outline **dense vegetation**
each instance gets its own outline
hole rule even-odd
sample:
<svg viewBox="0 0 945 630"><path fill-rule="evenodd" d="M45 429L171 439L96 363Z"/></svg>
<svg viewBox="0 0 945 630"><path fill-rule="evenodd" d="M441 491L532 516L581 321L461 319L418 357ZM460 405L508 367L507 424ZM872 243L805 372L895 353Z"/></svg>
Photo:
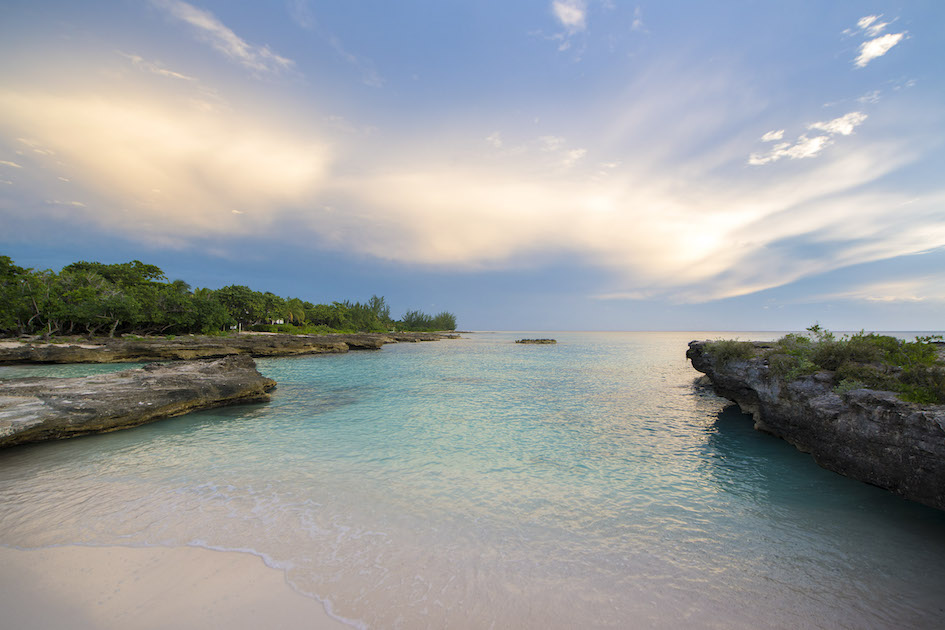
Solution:
<svg viewBox="0 0 945 630"><path fill-rule="evenodd" d="M918 337L910 342L889 336L863 332L839 338L817 325L808 328L808 334L789 334L762 351L773 375L788 381L823 370L833 372L836 392L841 393L861 388L896 391L904 400L920 403L945 404L945 365L939 352L941 336ZM726 340L714 342L706 349L722 363L761 356L762 352L749 342Z"/></svg>
<svg viewBox="0 0 945 630"><path fill-rule="evenodd" d="M408 310L399 322L391 318L390 309L383 297L373 296L365 303L347 301L316 304L296 298L284 298L269 292L259 292L242 285L231 285L217 290L193 289L183 280L168 281L163 271L156 266L136 261L117 264L77 261L59 271L23 269L6 256L0 256L0 335L84 335L217 333L232 329L295 333L359 332L455 330L456 318L452 313L444 312L431 316L417 310Z"/></svg>

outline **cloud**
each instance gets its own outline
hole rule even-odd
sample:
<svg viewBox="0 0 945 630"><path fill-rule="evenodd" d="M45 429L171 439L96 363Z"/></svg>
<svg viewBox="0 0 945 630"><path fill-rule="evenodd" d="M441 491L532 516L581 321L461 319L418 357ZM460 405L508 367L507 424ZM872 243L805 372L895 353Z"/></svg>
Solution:
<svg viewBox="0 0 945 630"><path fill-rule="evenodd" d="M154 5L164 10L174 18L186 23L195 29L199 37L210 44L213 48L230 59L257 73L279 73L292 69L294 62L271 51L268 46L259 46L248 43L223 24L211 13L179 0L151 0Z"/></svg>
<svg viewBox="0 0 945 630"><path fill-rule="evenodd" d="M646 31L645 26L643 22L642 15L642 10L640 6L636 6L634 10L634 17L633 21L631 25L631 30L636 31Z"/></svg>
<svg viewBox="0 0 945 630"><path fill-rule="evenodd" d="M485 138L485 141L491 146L495 148L502 148L503 144L501 133L496 131L491 134Z"/></svg>
<svg viewBox="0 0 945 630"><path fill-rule="evenodd" d="M846 136L852 134L855 128L861 124L867 119L867 115L859 111L856 111L845 114L844 116L825 122L816 122L809 125L808 129L822 130L830 134L838 134Z"/></svg>
<svg viewBox="0 0 945 630"><path fill-rule="evenodd" d="M21 168L23 167L19 164L11 161L1 160L0 161L0 165L13 168Z"/></svg>
<svg viewBox="0 0 945 630"><path fill-rule="evenodd" d="M864 67L871 61L886 54L889 50L900 42L905 35L905 31L901 33L887 34L868 41L861 44L859 50L859 54L855 61L855 67Z"/></svg>
<svg viewBox="0 0 945 630"><path fill-rule="evenodd" d="M587 155L587 149L573 149L567 151L563 161L563 165L568 168L573 166Z"/></svg>
<svg viewBox="0 0 945 630"><path fill-rule="evenodd" d="M29 134L21 142L32 149L30 159L43 168L34 170L54 180L66 176L88 205L88 219L108 229L147 239L149 234L177 237L196 234L234 233L249 228L226 220L234 209L245 213L255 226L265 225L275 218L274 209L303 202L318 188L328 164L327 144L294 128L283 128L222 109L208 111L186 100L162 99L153 95L95 90L88 93L58 93L2 89L0 93L0 135ZM38 184L40 191L54 184Z"/></svg>
<svg viewBox="0 0 945 630"><path fill-rule="evenodd" d="M831 136L836 135L848 136L852 134L855 128L861 124L867 119L867 115L859 111L855 111L829 121L811 123L807 126L807 130L816 130L825 132L829 135L819 135L812 137L802 134L793 144L789 142L780 143L776 145L766 153L752 153L749 157L748 164L753 165L762 165L778 161L783 158L796 159L802 159L816 157L828 146L833 142ZM761 140L767 142L783 139L784 130L770 131L763 135Z"/></svg>
<svg viewBox="0 0 945 630"><path fill-rule="evenodd" d="M887 22L877 22L883 16L879 15L870 15L859 19L857 25L860 30L864 31L871 37L876 37L890 24Z"/></svg>
<svg viewBox="0 0 945 630"><path fill-rule="evenodd" d="M890 280L867 283L844 291L814 296L808 299L812 301L847 300L856 301L894 303L945 302L945 274L938 273L904 279Z"/></svg>
<svg viewBox="0 0 945 630"><path fill-rule="evenodd" d="M307 1L308 0L289 0L287 7L291 18L301 27L307 29L311 29L315 27L317 23Z"/></svg>
<svg viewBox="0 0 945 630"><path fill-rule="evenodd" d="M340 58L357 69L361 73L362 81L365 85L378 88L383 86L384 80L377 71L372 60L355 54L346 49L341 40L337 36L326 33L319 26L306 0L290 0L287 5L290 16L297 25L304 29L314 32L327 41L329 45Z"/></svg>
<svg viewBox="0 0 945 630"><path fill-rule="evenodd" d="M371 87L382 87L384 83L383 79L377 72L372 61L348 52L343 46L340 40L335 36L330 36L328 39L330 45L342 59L359 70L362 76L362 82Z"/></svg>
<svg viewBox="0 0 945 630"><path fill-rule="evenodd" d="M168 78L191 82L196 82L196 78L164 68L161 64L147 61L140 56L126 53L118 51L120 55L130 60L134 66L154 74Z"/></svg>
<svg viewBox="0 0 945 630"><path fill-rule="evenodd" d="M544 150L550 152L556 151L560 149L565 145L566 138L548 135L539 138L539 142Z"/></svg>
<svg viewBox="0 0 945 630"><path fill-rule="evenodd" d="M586 26L586 2L583 0L555 0L552 4L552 11L557 20L564 26L569 33L573 33L585 30Z"/></svg>
<svg viewBox="0 0 945 630"><path fill-rule="evenodd" d="M748 164L753 165L762 165L774 162L786 157L792 159L803 159L817 156L830 142L829 136L816 136L810 139L805 135L801 135L794 144L788 143L779 143L766 153L752 153L749 157Z"/></svg>

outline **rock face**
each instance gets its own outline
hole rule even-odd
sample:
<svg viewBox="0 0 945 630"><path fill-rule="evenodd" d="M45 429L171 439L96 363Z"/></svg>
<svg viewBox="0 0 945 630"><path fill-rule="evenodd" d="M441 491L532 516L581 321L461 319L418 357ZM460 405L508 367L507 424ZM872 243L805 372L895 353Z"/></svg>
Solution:
<svg viewBox="0 0 945 630"><path fill-rule="evenodd" d="M142 368L82 378L32 378L0 380L0 446L71 437L138 426L162 418L179 415L195 410L240 403L267 401L276 382L259 374L250 356L233 356L220 359L182 362L169 365L150 364Z"/></svg>
<svg viewBox="0 0 945 630"><path fill-rule="evenodd" d="M431 333L365 333L357 334L301 335L277 334L244 334L220 337L204 336L182 336L169 339L160 337L101 339L70 343L63 342L51 343L11 341L0 342L0 363L102 363L181 360L212 358L243 354L256 357L348 352L350 350L377 350L387 343L437 340L456 336Z"/></svg>
<svg viewBox="0 0 945 630"><path fill-rule="evenodd" d="M945 509L945 405L921 405L905 402L892 392L861 389L839 394L834 392L832 373L821 372L786 383L770 374L762 357L731 361L723 365L706 350L707 341L692 341L686 354L695 369L706 374L718 394L737 403L742 410L754 416L755 428L781 437L802 451L810 453L820 466L852 478L884 488L910 499L940 509Z"/></svg>

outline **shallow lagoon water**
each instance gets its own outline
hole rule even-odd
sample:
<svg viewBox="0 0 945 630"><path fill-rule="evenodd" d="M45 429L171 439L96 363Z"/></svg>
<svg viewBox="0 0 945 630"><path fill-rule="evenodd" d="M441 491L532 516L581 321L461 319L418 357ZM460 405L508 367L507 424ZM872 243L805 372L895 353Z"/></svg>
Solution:
<svg viewBox="0 0 945 630"><path fill-rule="evenodd" d="M524 333L476 333L459 340L386 346L379 352L257 360L260 370L280 383L271 403L196 413L121 432L0 451L0 544L27 548L67 544L195 546L251 551L284 570L295 589L324 601L331 612L357 626L377 628L770 627L853 628L940 627L945 610L945 515L826 471L782 441L752 429L752 421L727 402L694 385L697 374L684 358L688 340L723 336L711 333L555 333L557 346L514 345ZM740 338L777 338L780 334L741 333Z"/></svg>

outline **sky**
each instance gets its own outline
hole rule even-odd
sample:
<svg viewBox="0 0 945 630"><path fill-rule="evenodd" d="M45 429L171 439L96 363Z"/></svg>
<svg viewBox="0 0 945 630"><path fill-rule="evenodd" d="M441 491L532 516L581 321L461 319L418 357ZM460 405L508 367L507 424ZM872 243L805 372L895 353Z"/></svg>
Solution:
<svg viewBox="0 0 945 630"><path fill-rule="evenodd" d="M455 313L460 328L472 330L801 330L816 322L832 330L943 330L945 319L945 4L937 0L900 2L527 0L519 2L274 0L263 2L156 0L3 1L0 15L0 251L21 266L56 270L76 260L148 262L198 288L237 284L318 303L383 295L397 317L408 309Z"/></svg>

